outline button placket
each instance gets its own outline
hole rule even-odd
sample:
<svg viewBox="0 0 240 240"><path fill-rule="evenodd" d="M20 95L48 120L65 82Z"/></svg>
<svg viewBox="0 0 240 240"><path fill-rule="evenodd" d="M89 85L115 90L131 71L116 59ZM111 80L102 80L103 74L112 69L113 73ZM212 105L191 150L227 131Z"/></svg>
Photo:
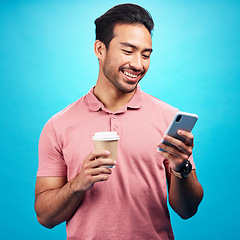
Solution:
<svg viewBox="0 0 240 240"><path fill-rule="evenodd" d="M115 131L118 132L119 126L117 115L113 114L112 113L111 120L111 131Z"/></svg>

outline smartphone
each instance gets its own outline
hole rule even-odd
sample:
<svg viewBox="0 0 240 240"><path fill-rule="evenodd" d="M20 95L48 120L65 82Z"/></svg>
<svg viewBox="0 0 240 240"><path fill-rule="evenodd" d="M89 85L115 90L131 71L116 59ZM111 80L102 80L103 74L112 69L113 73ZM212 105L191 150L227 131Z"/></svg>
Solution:
<svg viewBox="0 0 240 240"><path fill-rule="evenodd" d="M177 112L169 126L165 133L165 135L168 135L180 140L184 143L186 139L178 134L177 131L180 130L184 130L190 132L191 132L194 126L198 119L198 116L195 114L183 112L178 111L180 112ZM163 139L160 141L169 146L174 146ZM164 150L159 148L160 151L166 151Z"/></svg>

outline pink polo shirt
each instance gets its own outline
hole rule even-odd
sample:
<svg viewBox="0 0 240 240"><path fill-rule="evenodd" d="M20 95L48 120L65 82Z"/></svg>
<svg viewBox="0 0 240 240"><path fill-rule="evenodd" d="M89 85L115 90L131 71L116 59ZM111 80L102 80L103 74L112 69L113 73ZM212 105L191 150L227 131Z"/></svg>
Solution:
<svg viewBox="0 0 240 240"><path fill-rule="evenodd" d="M167 190L165 166L169 162L157 153L157 146L177 110L169 105L145 93L138 87L136 93L127 105L114 113L105 108L94 95L92 88L88 94L55 115L46 123L41 134L39 142L39 165L37 176L67 176L68 181L78 174L84 159L94 149L92 138L95 132L108 131L116 131L120 137L117 159L118 163L108 181L95 183L93 188L86 192L80 205L73 217L66 223L67 233L67 239L98 240L117 240L121 239L128 240L136 239L140 240L153 239L165 240L174 239L167 204ZM192 156L190 160L195 168Z"/></svg>

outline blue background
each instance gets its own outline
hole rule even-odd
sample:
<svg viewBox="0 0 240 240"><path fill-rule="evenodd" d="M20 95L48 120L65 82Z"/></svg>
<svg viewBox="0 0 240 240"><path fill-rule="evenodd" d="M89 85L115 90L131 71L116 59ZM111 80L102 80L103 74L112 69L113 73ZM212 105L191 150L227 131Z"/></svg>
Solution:
<svg viewBox="0 0 240 240"><path fill-rule="evenodd" d="M141 82L141 89L184 111L198 113L199 120L194 130L195 140L194 154L199 180L204 187L205 195L196 216L188 220L182 220L171 210L171 215L174 232L177 240L218 239L240 239L239 228L239 199L240 195L239 178L240 164L239 151L240 75L240 1L226 0L171 0L150 0L132 2L142 5L151 13L155 22L155 29L153 35L153 51L150 70ZM66 239L65 223L51 230L46 229L37 223L34 208L34 191L38 160L37 153L38 138L45 123L51 116L82 96L94 85L98 75L98 62L93 51L95 36L94 20L111 7L122 2L118 1L81 0L45 0L41 1L31 0L0 0L0 98L1 120L0 143L0 166L2 178L0 204L1 208L0 226L2 239Z"/></svg>

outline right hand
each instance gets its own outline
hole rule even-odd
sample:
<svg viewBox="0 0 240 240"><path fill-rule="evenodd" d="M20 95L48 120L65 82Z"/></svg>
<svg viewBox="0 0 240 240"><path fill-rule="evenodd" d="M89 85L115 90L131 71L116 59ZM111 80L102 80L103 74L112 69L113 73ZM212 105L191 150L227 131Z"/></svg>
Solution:
<svg viewBox="0 0 240 240"><path fill-rule="evenodd" d="M82 165L81 169L79 173L72 182L71 184L71 188L76 192L84 192L92 188L94 184L94 183L108 180L109 176L112 172L112 170L108 168L107 169L104 165L114 165L118 164L114 160L106 158L110 155L110 152L105 150L98 150L90 153L85 159Z"/></svg>

